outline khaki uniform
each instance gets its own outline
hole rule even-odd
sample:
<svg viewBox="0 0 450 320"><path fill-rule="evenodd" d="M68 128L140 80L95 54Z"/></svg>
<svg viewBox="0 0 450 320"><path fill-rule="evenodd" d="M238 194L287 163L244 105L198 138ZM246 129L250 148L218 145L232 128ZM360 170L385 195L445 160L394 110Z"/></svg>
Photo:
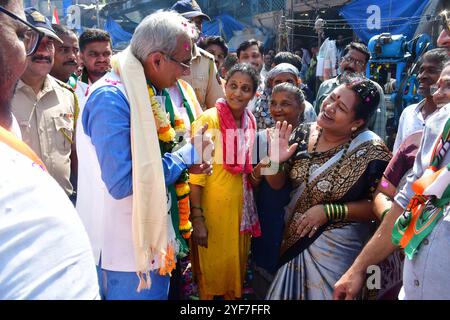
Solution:
<svg viewBox="0 0 450 320"><path fill-rule="evenodd" d="M195 54L192 63L190 76L183 76L182 79L189 83L193 88L196 94L198 100L203 110L214 107L216 100L225 96L219 75L218 74L213 55L202 49L195 46Z"/></svg>
<svg viewBox="0 0 450 320"><path fill-rule="evenodd" d="M71 162L70 158L71 154L71 149L74 137L74 119L76 111L76 98L70 86L48 75L44 83L43 89L36 95L33 89L20 80L19 80L16 92L12 102L12 111L18 122L20 127L23 140L30 146L43 161L48 171L69 196L73 193L73 188L70 182Z"/></svg>

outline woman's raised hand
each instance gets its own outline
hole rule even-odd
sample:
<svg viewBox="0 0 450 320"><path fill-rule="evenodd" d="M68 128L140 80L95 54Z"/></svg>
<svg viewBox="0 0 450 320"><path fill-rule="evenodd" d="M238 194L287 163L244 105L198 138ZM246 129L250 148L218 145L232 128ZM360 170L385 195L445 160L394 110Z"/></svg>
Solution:
<svg viewBox="0 0 450 320"><path fill-rule="evenodd" d="M295 143L289 146L289 140L293 129L291 124L288 125L287 121L283 121L281 124L278 120L272 135L267 130L269 145L269 156L271 161L277 163L281 163L287 161L294 153L299 143Z"/></svg>

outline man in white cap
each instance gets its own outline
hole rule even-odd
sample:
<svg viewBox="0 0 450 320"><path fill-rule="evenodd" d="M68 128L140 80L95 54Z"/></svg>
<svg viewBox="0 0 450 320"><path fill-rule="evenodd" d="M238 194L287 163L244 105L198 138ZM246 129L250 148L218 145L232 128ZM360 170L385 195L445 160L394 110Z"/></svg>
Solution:
<svg viewBox="0 0 450 320"><path fill-rule="evenodd" d="M213 55L195 45L193 48L193 57L190 68L190 75L181 77L192 86L196 94L198 100L203 110L214 107L217 99L224 97L224 93L220 78L215 64ZM210 17L203 13L201 9L195 0L182 0L177 2L170 8L177 12L187 19L194 23L199 31L200 33L202 30L202 23L205 19L211 21Z"/></svg>

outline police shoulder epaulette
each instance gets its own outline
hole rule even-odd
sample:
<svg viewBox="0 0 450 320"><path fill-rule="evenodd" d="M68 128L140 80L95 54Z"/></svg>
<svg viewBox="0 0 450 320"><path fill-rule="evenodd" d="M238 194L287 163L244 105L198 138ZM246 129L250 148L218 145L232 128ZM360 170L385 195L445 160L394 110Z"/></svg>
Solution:
<svg viewBox="0 0 450 320"><path fill-rule="evenodd" d="M53 79L55 80L57 84L66 89L72 92L74 92L74 90L70 85L59 80L55 78Z"/></svg>

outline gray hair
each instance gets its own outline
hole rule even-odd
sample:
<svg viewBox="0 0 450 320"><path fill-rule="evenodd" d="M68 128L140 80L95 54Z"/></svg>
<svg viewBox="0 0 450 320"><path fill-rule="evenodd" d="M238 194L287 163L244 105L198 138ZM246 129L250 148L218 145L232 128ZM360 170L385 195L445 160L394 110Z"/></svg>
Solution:
<svg viewBox="0 0 450 320"><path fill-rule="evenodd" d="M143 64L150 53L160 51L170 55L174 55L179 37L184 37L192 39L198 36L197 32L191 23L185 18L174 11L168 11L158 10L145 18L136 28L131 41L131 51Z"/></svg>
<svg viewBox="0 0 450 320"><path fill-rule="evenodd" d="M302 90L298 87L290 83L286 82L285 83L281 83L277 85L273 88L272 95L279 92L286 92L290 93L294 95L295 99L299 106L303 104L305 100L305 98Z"/></svg>

